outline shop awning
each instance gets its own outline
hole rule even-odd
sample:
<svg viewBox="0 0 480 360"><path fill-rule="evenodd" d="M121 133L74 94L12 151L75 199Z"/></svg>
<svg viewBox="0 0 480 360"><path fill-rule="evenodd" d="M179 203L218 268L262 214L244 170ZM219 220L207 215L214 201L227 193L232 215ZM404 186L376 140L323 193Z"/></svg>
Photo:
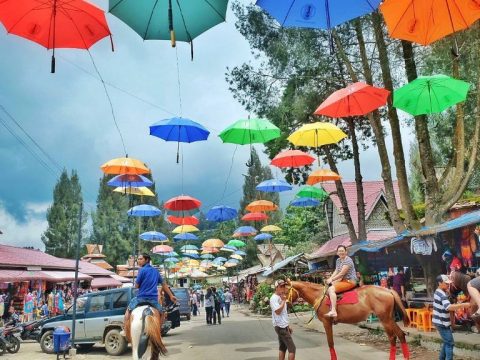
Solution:
<svg viewBox="0 0 480 360"><path fill-rule="evenodd" d="M408 236L423 236L432 235L461 228L467 226L473 225L479 223L480 223L480 209L463 215L451 220L445 222L441 224L434 225L429 227L424 227L419 230L410 232Z"/></svg>
<svg viewBox="0 0 480 360"><path fill-rule="evenodd" d="M122 283L130 283L132 280L128 278L115 274L111 274L110 277Z"/></svg>
<svg viewBox="0 0 480 360"><path fill-rule="evenodd" d="M91 287L94 289L110 287L121 287L123 283L111 277L95 277L91 282Z"/></svg>
<svg viewBox="0 0 480 360"><path fill-rule="evenodd" d="M50 277L50 279L46 281L55 282L63 282L74 281L75 279L75 272L73 271L41 271L45 274ZM78 275L78 281L92 280L92 277L83 273L79 272Z"/></svg>
<svg viewBox="0 0 480 360"><path fill-rule="evenodd" d="M42 280L55 283L69 281L73 281L75 277L75 272L71 271L36 271L22 270L0 269L0 282L12 282L27 281ZM78 278L80 281L89 280L93 278L82 273L78 273Z"/></svg>
<svg viewBox="0 0 480 360"><path fill-rule="evenodd" d="M399 235L394 237L385 239L378 241L363 241L349 247L348 250L349 255L354 255L357 251L373 252L377 252L384 248L392 245L401 241L405 239L404 235Z"/></svg>
<svg viewBox="0 0 480 360"><path fill-rule="evenodd" d="M299 259L303 256L303 253L302 253L287 258L269 268L265 271L263 272L262 276L267 277L291 263L294 262Z"/></svg>

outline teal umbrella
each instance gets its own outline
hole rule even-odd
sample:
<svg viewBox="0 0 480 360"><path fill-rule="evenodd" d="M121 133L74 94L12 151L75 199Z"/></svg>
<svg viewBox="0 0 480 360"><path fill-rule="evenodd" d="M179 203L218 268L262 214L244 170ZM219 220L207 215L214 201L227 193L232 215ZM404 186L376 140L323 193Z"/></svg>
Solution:
<svg viewBox="0 0 480 360"><path fill-rule="evenodd" d="M145 40L171 40L172 47L176 47L176 40L192 43L193 39L216 25L225 21L227 8L228 4L228 0L122 0L109 0L109 12L117 17L129 26Z"/></svg>
<svg viewBox="0 0 480 360"><path fill-rule="evenodd" d="M465 101L470 85L469 83L443 75L435 75L431 76L421 76L409 83L398 89L394 93L394 106L415 116L425 114L439 113L460 102Z"/></svg>

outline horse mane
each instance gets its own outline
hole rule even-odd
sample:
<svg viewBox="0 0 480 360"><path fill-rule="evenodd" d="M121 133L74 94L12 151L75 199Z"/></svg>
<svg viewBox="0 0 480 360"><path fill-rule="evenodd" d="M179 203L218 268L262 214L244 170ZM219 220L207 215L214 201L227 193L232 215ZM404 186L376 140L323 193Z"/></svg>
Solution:
<svg viewBox="0 0 480 360"><path fill-rule="evenodd" d="M157 309L152 308L153 315L147 315L145 318L145 331L148 335L150 344L152 347L152 354L151 359L158 359L159 354L166 356L167 350L162 340L161 333L161 318L159 313Z"/></svg>

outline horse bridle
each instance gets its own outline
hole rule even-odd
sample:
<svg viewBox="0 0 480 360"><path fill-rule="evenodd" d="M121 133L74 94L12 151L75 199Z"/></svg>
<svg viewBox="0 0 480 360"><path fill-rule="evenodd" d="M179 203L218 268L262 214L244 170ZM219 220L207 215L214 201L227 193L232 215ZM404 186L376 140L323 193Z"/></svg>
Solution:
<svg viewBox="0 0 480 360"><path fill-rule="evenodd" d="M315 302L313 306L314 312L316 313L322 304L326 296L328 291L328 287L326 286L325 285L323 293L321 298L318 298ZM299 291L292 286L290 284L289 289L287 296L287 302L291 303L293 305L292 301L293 299L293 292L295 292L297 296L297 297L301 297ZM293 310L293 306L291 310L295 313Z"/></svg>

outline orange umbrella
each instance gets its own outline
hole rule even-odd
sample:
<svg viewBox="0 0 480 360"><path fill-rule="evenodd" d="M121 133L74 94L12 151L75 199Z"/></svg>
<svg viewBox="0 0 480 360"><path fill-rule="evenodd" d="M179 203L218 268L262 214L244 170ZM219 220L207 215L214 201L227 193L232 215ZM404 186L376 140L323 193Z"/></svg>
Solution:
<svg viewBox="0 0 480 360"><path fill-rule="evenodd" d="M244 215L241 219L244 221L261 221L266 220L270 217L264 213L260 212L255 212L251 213L248 213Z"/></svg>
<svg viewBox="0 0 480 360"><path fill-rule="evenodd" d="M139 175L146 174L150 173L150 169L141 161L133 158L123 157L125 158L119 158L113 159L105 163L101 167L102 171L106 174L116 174Z"/></svg>
<svg viewBox="0 0 480 360"><path fill-rule="evenodd" d="M247 211L254 212L274 211L278 210L278 206L273 203L273 202L265 200L258 200L250 203L246 208Z"/></svg>
<svg viewBox="0 0 480 360"><path fill-rule="evenodd" d="M388 30L390 36L394 38L411 41L424 45L428 45L451 34L465 29L469 27L480 18L480 3L474 0L470 1L446 0L440 2L435 0L423 0L419 1L405 0L386 0L380 5L380 9L383 14Z"/></svg>
<svg viewBox="0 0 480 360"><path fill-rule="evenodd" d="M212 247L202 247L202 251L201 254L209 254L218 253L220 250L216 248Z"/></svg>
<svg viewBox="0 0 480 360"><path fill-rule="evenodd" d="M320 169L315 171L310 174L307 180L307 184L309 185L313 185L320 182L331 181L341 180L341 176L334 172L329 169Z"/></svg>
<svg viewBox="0 0 480 360"><path fill-rule="evenodd" d="M224 242L222 240L218 239L208 239L202 243L202 248L220 248L224 246Z"/></svg>

